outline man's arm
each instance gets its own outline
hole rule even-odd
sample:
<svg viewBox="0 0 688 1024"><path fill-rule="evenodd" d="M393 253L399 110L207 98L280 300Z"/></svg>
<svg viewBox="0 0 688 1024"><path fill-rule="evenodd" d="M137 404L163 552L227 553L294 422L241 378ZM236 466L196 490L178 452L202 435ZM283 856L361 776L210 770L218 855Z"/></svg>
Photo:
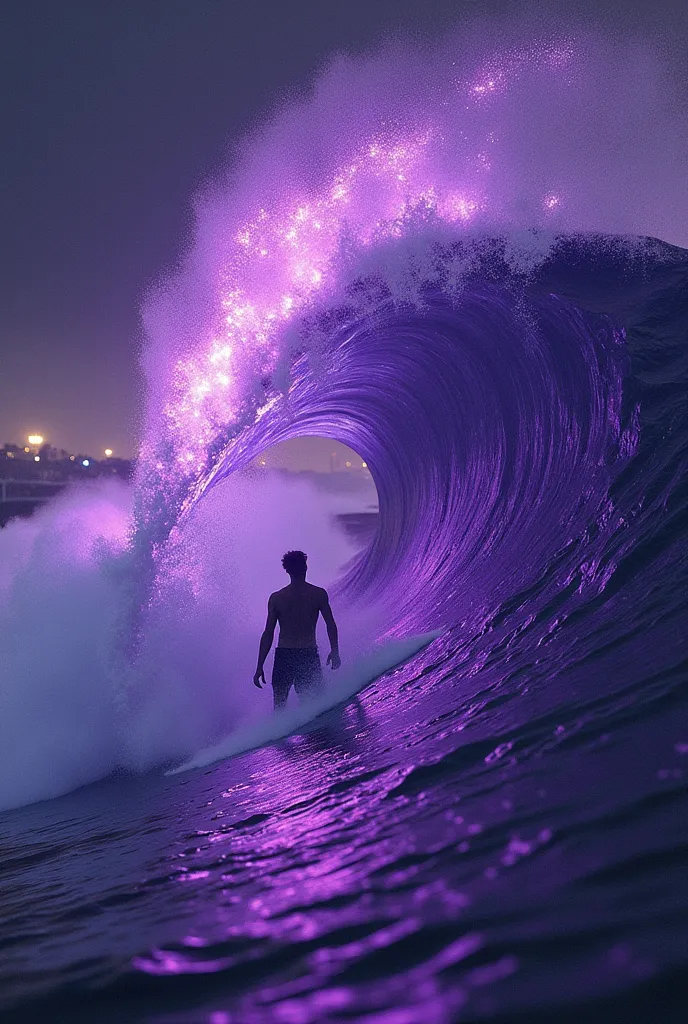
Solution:
<svg viewBox="0 0 688 1024"><path fill-rule="evenodd" d="M329 598L327 592L323 590L323 601L320 610L327 627L327 631L331 649L327 659L327 664L331 664L332 669L338 669L341 665L341 659L339 654L338 639L338 630L336 624L329 602Z"/></svg>
<svg viewBox="0 0 688 1024"><path fill-rule="evenodd" d="M277 623L277 613L275 605L275 594L270 596L268 603L268 614L265 628L260 639L259 652L257 666L253 679L253 684L259 688L266 683L264 672L264 664L273 642L275 627Z"/></svg>

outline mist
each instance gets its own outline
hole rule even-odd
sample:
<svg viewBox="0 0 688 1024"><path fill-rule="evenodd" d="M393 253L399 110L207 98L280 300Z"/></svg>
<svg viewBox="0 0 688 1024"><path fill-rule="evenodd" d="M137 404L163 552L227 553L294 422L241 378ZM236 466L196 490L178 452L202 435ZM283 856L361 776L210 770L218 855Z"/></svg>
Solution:
<svg viewBox="0 0 688 1024"><path fill-rule="evenodd" d="M0 809L56 796L119 771L141 771L188 756L247 722L272 713L271 689L256 690L252 679L269 593L288 582L279 562L285 550L300 547L308 552L311 581L330 588L356 549L332 517L360 502L356 497L322 494L310 483L276 474L244 473L217 487L178 530L161 566L155 593L143 614L140 643L134 657L127 653L121 629L131 595L129 582L134 572L131 544L133 491L112 481L72 489L27 520L14 520L0 532ZM347 609L333 592L331 599L339 622L345 661L372 640L373 619L361 609ZM318 637L326 653L326 636Z"/></svg>

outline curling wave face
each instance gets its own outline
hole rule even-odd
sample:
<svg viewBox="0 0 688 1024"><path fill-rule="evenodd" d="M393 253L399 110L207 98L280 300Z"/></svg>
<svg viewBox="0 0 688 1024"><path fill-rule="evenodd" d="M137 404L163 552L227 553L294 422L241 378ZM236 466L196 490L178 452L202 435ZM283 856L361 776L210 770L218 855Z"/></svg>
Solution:
<svg viewBox="0 0 688 1024"><path fill-rule="evenodd" d="M327 371L314 377L304 359L296 366L287 404L272 407L241 440L243 457L289 435L316 434L334 437L360 452L373 474L379 493L380 526L371 546L350 569L342 585L345 592L358 598L372 594L394 608L394 627L414 630L454 622L472 607L492 604L508 588L537 575L554 551L598 514L617 458L635 447L635 430L621 427L622 375L626 360L622 332L606 317L579 310L557 295L529 295L476 274L455 304L444 294L430 290L422 309L406 309L382 304L377 312L345 324L333 332L331 349L321 352ZM236 465L230 449L211 481L220 479Z"/></svg>
<svg viewBox="0 0 688 1024"><path fill-rule="evenodd" d="M400 60L386 52L360 69L341 60L323 76L309 101L284 111L246 148L230 190L212 186L198 202L195 243L179 272L160 283L146 307L148 402L137 484L134 545L140 570L136 609L164 576L168 542L207 491L277 441L309 432L334 437L352 446L369 464L380 494L381 526L370 550L348 573L342 588L358 601L367 594L395 608L394 628L432 628L498 602L543 571L553 554L603 517L605 536L616 513L604 504L609 485L635 452L639 434L637 404L624 382L630 366L626 335L645 314L646 277L681 258L649 240L590 235L590 230L686 236L680 217L665 223L652 189L679 197L681 175L671 173L680 148L672 133L671 162L657 166L656 153L666 139L669 59L634 41L605 42L582 36L501 46L476 58L475 40L452 40L430 59L406 50ZM625 72L631 59L643 73L630 107ZM639 141L630 130L642 112L657 134ZM591 174L601 157L590 138L605 140L605 174ZM589 295L580 292L581 267L587 267ZM319 128L334 117L337 138ZM638 303L627 297L632 281ZM592 296L603 281L606 295Z"/></svg>
<svg viewBox="0 0 688 1024"><path fill-rule="evenodd" d="M604 590L616 569L619 551L632 547L628 508L644 509L643 492L653 486L645 461L636 489L627 487L621 504L612 495L612 484L620 473L632 480L640 433L640 391L632 360L672 360L675 348L665 340L681 330L682 310L670 302L664 315L660 303L673 296L686 266L680 251L654 243L578 236L554 242L538 268L516 274L503 239L481 239L444 244L441 263L462 265L460 295L427 280L413 304L395 300L382 276L356 280L340 297L340 306L310 310L310 328L321 333L315 369L311 352L295 353L286 393L277 393L268 378L259 415L219 450L186 493L181 519L205 493L278 441L310 433L336 438L358 451L371 469L379 493L380 525L371 546L352 563L339 587L350 600L372 598L392 609L389 632L449 626L491 609L540 578L553 558L562 558L571 573L584 571L586 589ZM652 339L652 358L638 350L646 343L644 322L661 314L667 319L661 341ZM416 233L413 246L423 243L439 263L437 238Z"/></svg>

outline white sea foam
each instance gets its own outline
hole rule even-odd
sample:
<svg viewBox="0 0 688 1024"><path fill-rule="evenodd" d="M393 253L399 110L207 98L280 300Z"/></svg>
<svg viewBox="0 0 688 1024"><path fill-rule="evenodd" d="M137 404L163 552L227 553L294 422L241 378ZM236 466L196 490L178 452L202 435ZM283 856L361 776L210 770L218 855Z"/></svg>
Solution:
<svg viewBox="0 0 688 1024"><path fill-rule="evenodd" d="M121 627L136 570L128 547L132 496L128 486L102 483L68 492L30 519L13 521L0 532L0 810L53 797L122 769L142 770L189 755L247 719L271 713L271 694L255 690L251 682L269 592L287 583L279 561L286 548L302 547L309 555L312 582L329 585L355 550L332 519L333 512L346 510L346 497L318 494L311 485L274 476L238 476L213 491L188 520L174 548L183 561L183 573L169 565L160 578L155 601L144 618L141 642L133 663L123 653ZM345 661L370 640L373 620L345 608L334 598Z"/></svg>

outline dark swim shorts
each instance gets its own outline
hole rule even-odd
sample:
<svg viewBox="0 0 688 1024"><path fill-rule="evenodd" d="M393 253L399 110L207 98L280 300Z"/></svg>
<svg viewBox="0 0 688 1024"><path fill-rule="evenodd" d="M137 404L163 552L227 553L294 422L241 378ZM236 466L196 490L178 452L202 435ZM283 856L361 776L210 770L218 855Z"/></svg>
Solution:
<svg viewBox="0 0 688 1024"><path fill-rule="evenodd" d="M275 651L272 681L276 701L285 702L292 685L300 699L312 698L321 692L323 687L322 668L317 648L295 648L277 647Z"/></svg>

